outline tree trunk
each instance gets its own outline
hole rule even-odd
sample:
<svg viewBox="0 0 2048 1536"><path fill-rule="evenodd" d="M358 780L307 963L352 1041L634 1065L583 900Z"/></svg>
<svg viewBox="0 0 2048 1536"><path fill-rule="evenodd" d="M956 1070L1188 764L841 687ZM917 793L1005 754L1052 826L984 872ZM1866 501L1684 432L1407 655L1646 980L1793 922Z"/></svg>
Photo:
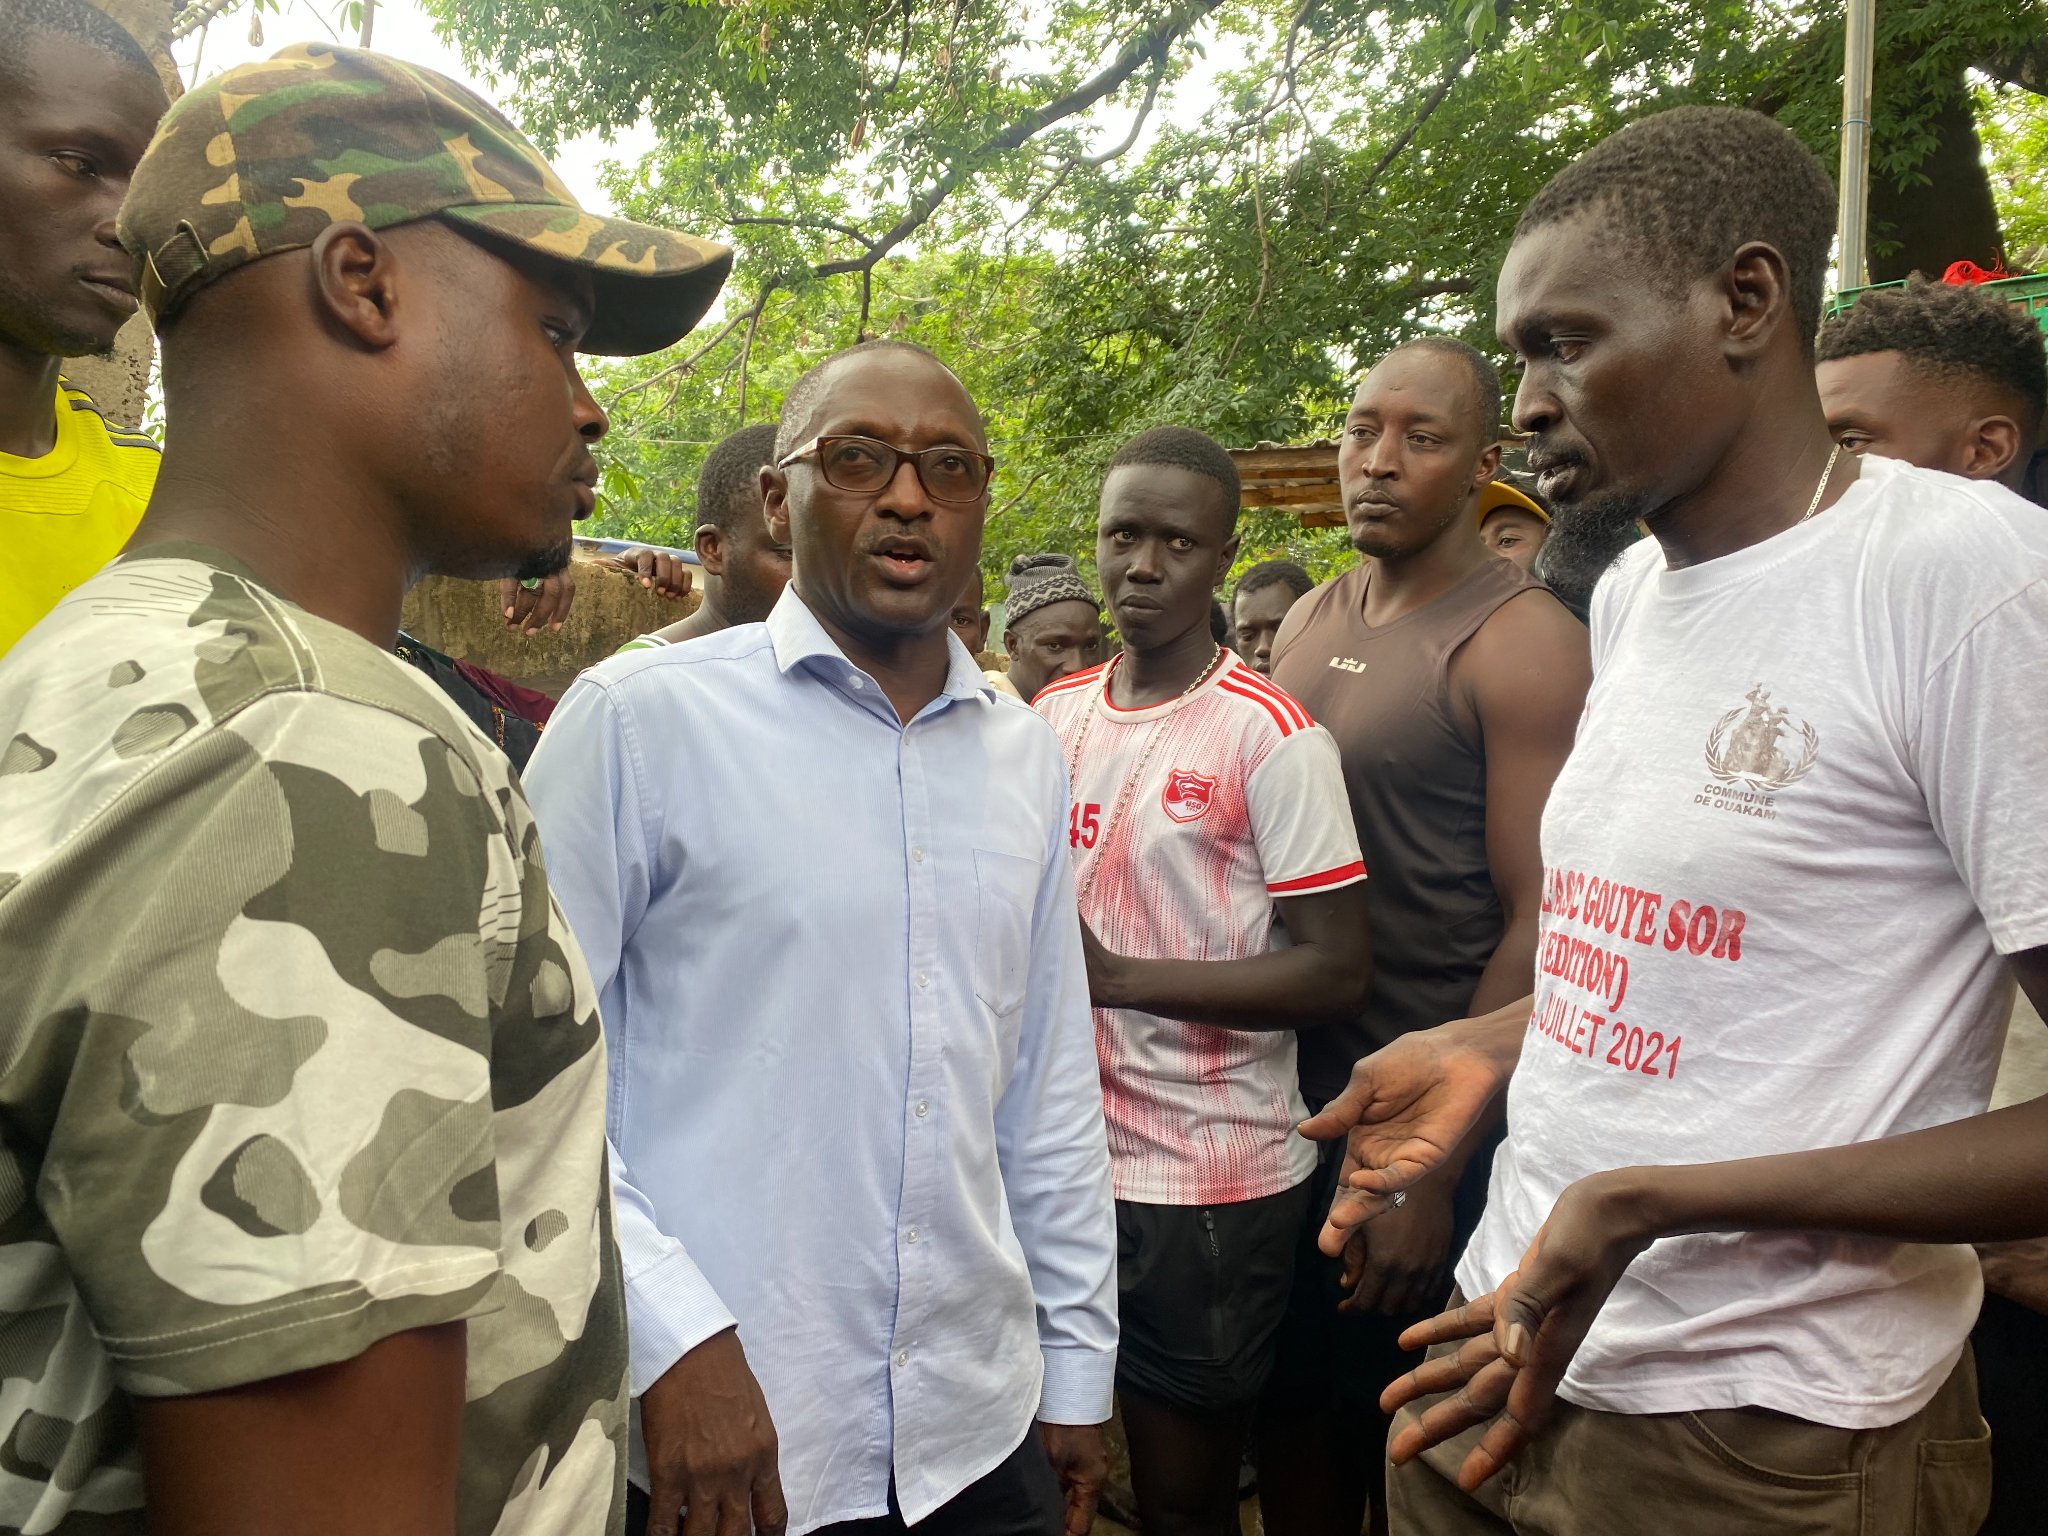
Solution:
<svg viewBox="0 0 2048 1536"><path fill-rule="evenodd" d="M86 390L109 419L129 428L141 424L153 358L153 338L147 318L139 312L120 329L110 356L68 359L62 368L66 376ZM95 0L102 10L128 30L147 50L173 100L182 92L170 51L171 0Z"/></svg>
<svg viewBox="0 0 2048 1536"><path fill-rule="evenodd" d="M1902 279L1915 270L1936 278L1953 261L1968 259L1988 268L1997 264L2004 254L2002 232L1965 83L1960 72L1941 102L1935 125L1937 145L1917 169L1915 184L1902 189L1876 174L1869 189L1873 243L1891 246L1884 255L1872 254L1868 264L1872 283ZM1881 122L1884 106L1880 88L1875 114Z"/></svg>

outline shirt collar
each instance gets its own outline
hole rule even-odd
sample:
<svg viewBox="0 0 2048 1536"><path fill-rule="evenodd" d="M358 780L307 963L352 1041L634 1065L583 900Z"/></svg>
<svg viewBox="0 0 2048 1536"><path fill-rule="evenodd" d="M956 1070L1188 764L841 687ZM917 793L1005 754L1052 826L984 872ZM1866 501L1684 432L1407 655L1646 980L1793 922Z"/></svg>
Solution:
<svg viewBox="0 0 2048 1536"><path fill-rule="evenodd" d="M765 622L780 672L786 675L801 663L814 659L822 663L824 671L843 680L858 676L880 693L873 679L852 663L811 611L792 583L786 587ZM986 694L993 700L994 690L962 643L948 633L949 667L942 695L956 700Z"/></svg>

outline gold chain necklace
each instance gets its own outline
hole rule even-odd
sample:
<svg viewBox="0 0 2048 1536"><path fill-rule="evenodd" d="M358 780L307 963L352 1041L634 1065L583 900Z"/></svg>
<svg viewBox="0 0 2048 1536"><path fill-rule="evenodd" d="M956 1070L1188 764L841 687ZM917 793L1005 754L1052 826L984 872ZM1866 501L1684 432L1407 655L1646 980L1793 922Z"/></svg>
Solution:
<svg viewBox="0 0 2048 1536"><path fill-rule="evenodd" d="M1829 482L1834 468L1842 450L1840 442L1835 442L1808 507L1799 522L1804 523L1817 513L1820 501Z"/></svg>
<svg viewBox="0 0 2048 1536"><path fill-rule="evenodd" d="M1217 644L1209 661L1155 721L1133 771L1124 780L1109 823L1103 834L1097 855L1077 896L1077 905L1083 907L1104 864L1109 848L1123 821L1136 786L1141 781L1152 754L1173 714L1173 707L1183 701L1207 680L1223 660L1224 650ZM1079 765L1089 731L1098 712L1108 708L1108 694L1115 667L1122 657L1120 653L1105 666L1099 692L1084 717L1068 761L1070 786L1077 783Z"/></svg>

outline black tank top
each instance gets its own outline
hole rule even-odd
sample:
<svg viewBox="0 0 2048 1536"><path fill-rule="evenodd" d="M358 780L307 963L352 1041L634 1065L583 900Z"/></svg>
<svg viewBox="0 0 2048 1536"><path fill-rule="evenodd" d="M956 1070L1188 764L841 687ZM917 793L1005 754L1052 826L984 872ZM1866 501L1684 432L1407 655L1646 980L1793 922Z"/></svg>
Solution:
<svg viewBox="0 0 2048 1536"><path fill-rule="evenodd" d="M1363 564L1303 597L1295 616L1302 621L1274 660L1272 676L1335 737L1367 873L1374 965L1373 987L1363 1014L1355 1021L1300 1032L1299 1074L1305 1098L1318 1105L1342 1090L1354 1061L1407 1032L1462 1017L1504 930L1503 911L1490 878L1485 843L1485 753L1476 724L1462 718L1449 696L1449 659L1505 601L1543 586L1503 559L1487 559L1441 598L1381 628L1367 627L1362 612L1373 564Z"/></svg>

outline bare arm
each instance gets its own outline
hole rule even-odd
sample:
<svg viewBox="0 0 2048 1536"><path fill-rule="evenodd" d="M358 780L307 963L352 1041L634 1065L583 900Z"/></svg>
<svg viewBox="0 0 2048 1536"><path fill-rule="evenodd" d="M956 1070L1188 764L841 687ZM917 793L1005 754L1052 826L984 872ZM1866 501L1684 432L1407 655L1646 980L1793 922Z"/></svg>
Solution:
<svg viewBox="0 0 2048 1536"><path fill-rule="evenodd" d="M1436 1392L1454 1393L1422 1414L1388 1448L1397 1463L1480 1422L1492 1422L1460 1473L1465 1487L1477 1486L1513 1458L1547 1422L1558 1383L1614 1286L1633 1259L1658 1238L1705 1232L1786 1230L1837 1232L1924 1243L2012 1241L2048 1234L2048 1097L1925 1130L1850 1145L1717 1163L1618 1169L1584 1178L1566 1189L1518 1267L1494 1293L1407 1332L1409 1348L1463 1338L1468 1344L1397 1381L1382 1400L1387 1409ZM2012 957L2021 984L2037 1007L2048 1004L2048 945Z"/></svg>
<svg viewBox="0 0 2048 1536"><path fill-rule="evenodd" d="M1291 947L1232 961L1138 959L1110 953L1084 925L1091 1000L1100 1007L1127 1008L1193 1022L1256 1031L1296 1029L1355 1015L1363 1005L1370 984L1371 958L1364 884L1357 883L1334 890L1276 899L1275 905L1288 931Z"/></svg>
<svg viewBox="0 0 2048 1536"><path fill-rule="evenodd" d="M456 1528L457 1469L464 1403L466 1324L455 1322L390 1335L351 1360L224 1391L188 1397L137 1399L151 1536L363 1536L451 1536Z"/></svg>
<svg viewBox="0 0 2048 1536"><path fill-rule="evenodd" d="M1532 992L1542 880L1540 819L1552 785L1569 755L1591 680L1587 630L1547 592L1526 592L1502 605L1452 660L1452 679L1478 720L1486 757L1486 845L1490 875L1506 916L1503 934L1467 1009L1472 1016L1481 1016Z"/></svg>

